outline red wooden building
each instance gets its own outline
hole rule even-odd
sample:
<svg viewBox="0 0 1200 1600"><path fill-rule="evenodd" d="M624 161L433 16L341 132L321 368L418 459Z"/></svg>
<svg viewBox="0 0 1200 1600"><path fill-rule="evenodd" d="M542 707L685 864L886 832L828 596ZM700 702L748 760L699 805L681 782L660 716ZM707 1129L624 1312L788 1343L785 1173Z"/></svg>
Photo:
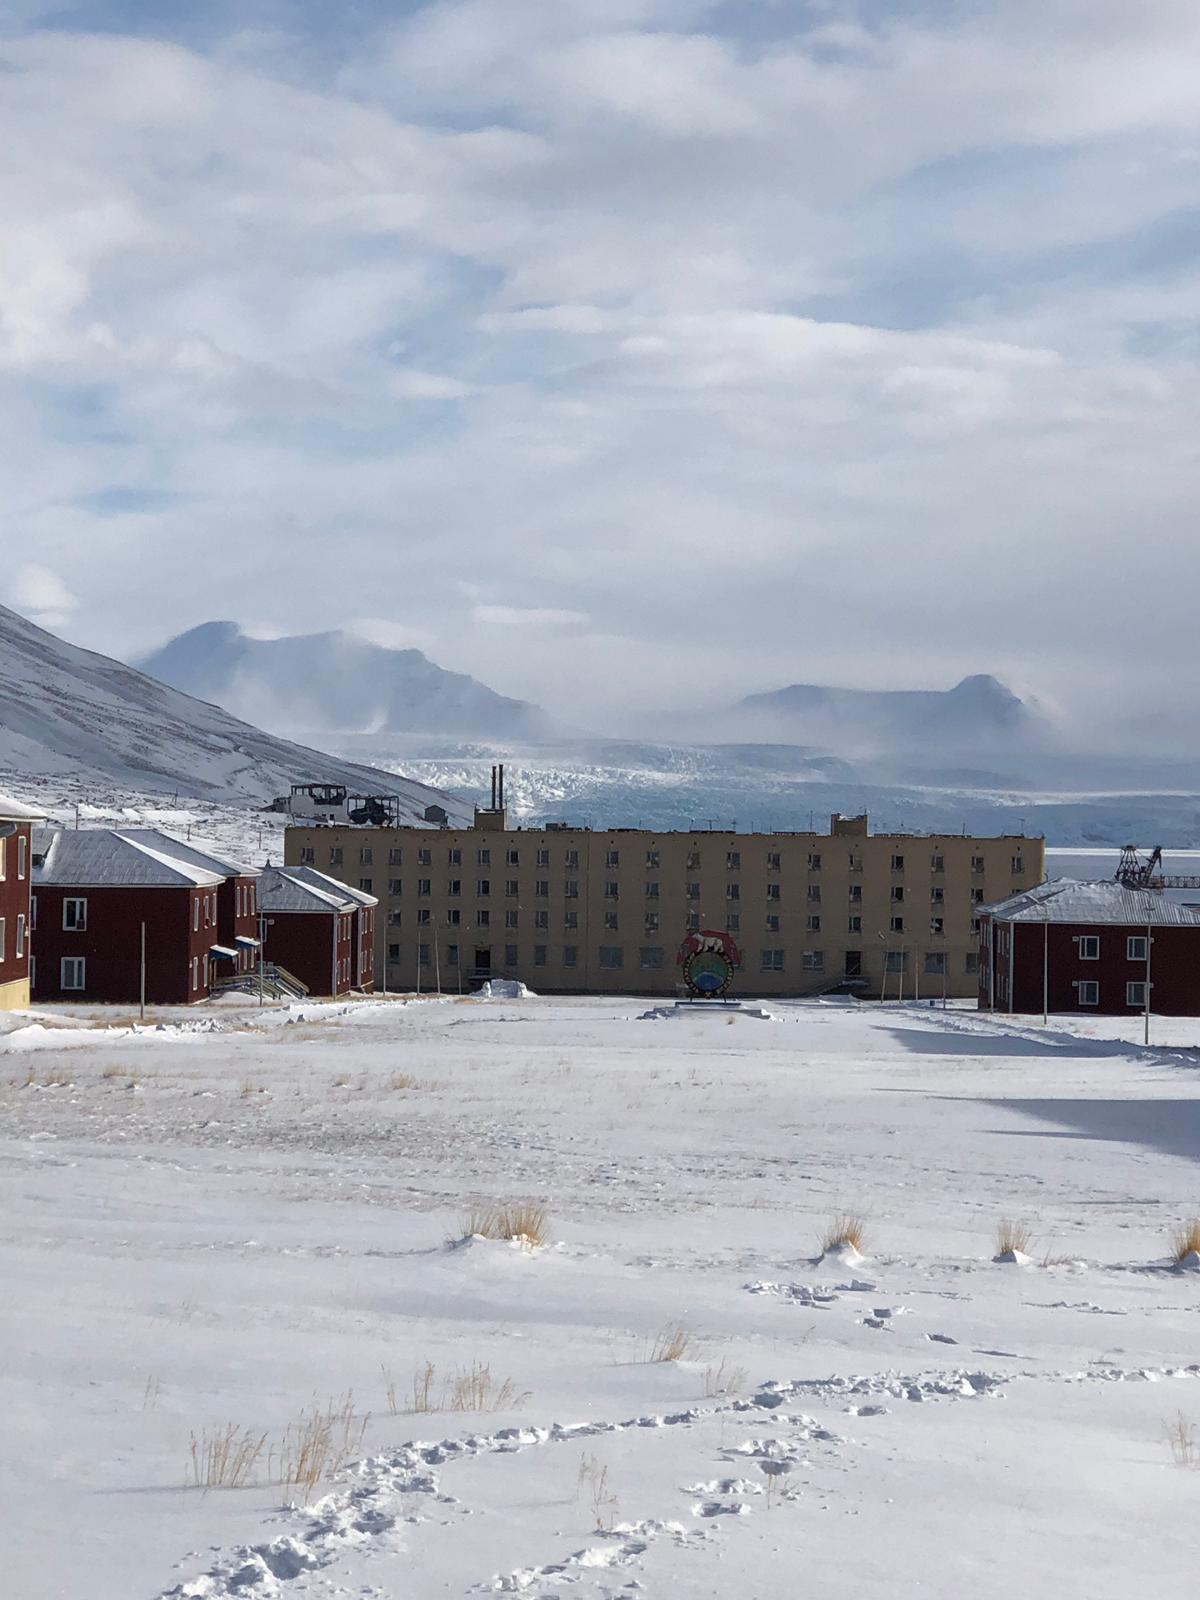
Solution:
<svg viewBox="0 0 1200 1600"><path fill-rule="evenodd" d="M314 995L337 995L356 989L369 992L373 987L374 918L377 898L305 866L266 866L258 883L266 960L300 979Z"/></svg>
<svg viewBox="0 0 1200 1600"><path fill-rule="evenodd" d="M187 865L216 873L222 878L217 894L217 938L212 950L217 979L251 972L257 964L259 944L258 884L260 869L210 852L158 830L148 829L121 829L122 837L135 843L141 843Z"/></svg>
<svg viewBox="0 0 1200 1600"><path fill-rule="evenodd" d="M32 830L39 814L18 803L0 795L0 1010L24 1010L30 1004L30 953Z"/></svg>
<svg viewBox="0 0 1200 1600"><path fill-rule="evenodd" d="M1164 1015L1200 1015L1200 910L1173 902L1157 891L1128 889L1115 882L1090 883L1057 880L980 910L979 1008L1012 1013L1068 1012L1134 1016L1147 1008L1147 986L1149 982L1149 1010Z"/></svg>

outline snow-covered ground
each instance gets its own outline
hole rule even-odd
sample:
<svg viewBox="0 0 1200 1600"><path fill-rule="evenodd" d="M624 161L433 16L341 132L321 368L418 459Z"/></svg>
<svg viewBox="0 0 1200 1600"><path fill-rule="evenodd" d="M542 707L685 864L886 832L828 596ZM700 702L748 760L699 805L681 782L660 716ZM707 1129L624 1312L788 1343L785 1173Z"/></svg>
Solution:
<svg viewBox="0 0 1200 1600"><path fill-rule="evenodd" d="M1175 1464L1166 1430L1200 1422L1200 1276L1166 1268L1169 1230L1200 1211L1200 1037L1192 1023L1154 1023L1156 1048L1132 1044L1136 1022L1007 1026L968 1012L826 1003L679 1014L638 1001L519 998L157 1012L149 1029L101 1011L4 1018L0 1057L4 1424L0 1449L0 1589L7 1600L335 1596L398 1600L515 1591L538 1597L827 1595L1181 1600L1194 1592L1198 1473ZM334 1428L352 1462L310 1492L276 1482L302 1412L347 1398L354 1422ZM243 1489L188 1488L191 1442L230 1424L265 1442ZM551 1241L540 1249L460 1238L473 1206L533 1199L546 1204ZM827 1220L843 1209L865 1216L864 1259L816 1259ZM487 1367L497 1410L441 1410L471 1368ZM995 1265L995 1228L1006 1217L1030 1226L1030 1265ZM412 1408L427 1365L429 1410ZM665 1336L680 1359L649 1360Z"/></svg>

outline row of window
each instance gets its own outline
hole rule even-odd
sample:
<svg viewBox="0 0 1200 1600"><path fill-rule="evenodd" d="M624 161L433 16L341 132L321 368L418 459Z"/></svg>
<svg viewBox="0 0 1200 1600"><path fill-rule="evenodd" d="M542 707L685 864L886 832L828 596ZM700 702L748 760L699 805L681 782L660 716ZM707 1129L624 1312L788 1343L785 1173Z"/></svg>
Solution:
<svg viewBox="0 0 1200 1600"><path fill-rule="evenodd" d="M660 869L662 852L656 848L644 851L644 867L648 870ZM434 851L432 847L418 847L415 852L416 865L428 867L433 865ZM768 872L782 871L782 852L767 851L764 865ZM908 870L908 857L902 853L893 853L890 858L890 871L900 874ZM726 851L725 866L728 871L741 871L743 851ZM574 847L563 851L563 865L569 870L580 865L580 851ZM533 853L533 865L547 868L552 862L549 848L537 848ZM453 867L462 866L464 852L461 847L447 847L447 864ZM620 848L605 851L605 867L617 870L622 864ZM478 847L475 852L476 865L492 866L492 847ZM345 865L345 851L343 846L330 846L329 866ZM823 869L823 855L818 852L809 852L806 870L817 873ZM513 867L521 865L521 852L517 847L504 850L504 865ZM936 852L929 859L929 870L935 874L945 873L945 856ZM364 846L358 849L359 865L374 865L374 847ZM972 855L970 869L973 874L982 875L987 867L984 855ZM403 850L397 847L388 850L387 866L404 865ZM686 857L686 869L697 870L701 867L701 851L689 851ZM864 871L864 857L850 853L847 866L852 873ZM301 848L301 865L315 865L315 846ZM1024 873L1023 855L1011 856L1011 871L1015 876Z"/></svg>
<svg viewBox="0 0 1200 1600"><path fill-rule="evenodd" d="M900 915L889 918L889 933L899 935L916 933L915 926ZM492 927L490 908L475 908L474 917L464 925L482 929ZM445 927L464 927L463 911L452 906L443 912ZM805 933L815 934L825 931L822 915L816 913L805 916ZM431 927L434 923L434 914L431 908L417 908L414 914L416 927ZM509 908L503 914L503 925L506 930L517 930L521 925L521 911ZM661 926L660 913L648 911L643 918L643 932L657 933ZM945 918L932 916L929 920L929 935L936 938L946 937ZM603 913L604 931L620 931L620 916L615 910ZM539 909L532 912L535 929L550 929L550 914L548 910ZM724 919L725 932L741 933L741 913L728 913ZM775 934L781 933L781 916L768 913L764 920L763 931ZM568 910L563 913L563 927L567 932L579 929L579 912ZM856 914L847 917L846 932L851 935L863 933L863 917ZM405 925L404 914L393 907L387 914L387 926L397 928ZM701 924L700 913L688 913L686 931L699 931Z"/></svg>
<svg viewBox="0 0 1200 1600"><path fill-rule="evenodd" d="M1100 935L1077 936L1079 960L1100 960ZM1126 936L1126 959L1144 963L1147 959L1147 936Z"/></svg>
<svg viewBox="0 0 1200 1600"><path fill-rule="evenodd" d="M19 961L24 959L26 944L26 916L20 913L15 920L15 934L12 955L12 959ZM7 919L0 916L0 963L4 963L9 959L7 929Z"/></svg>
<svg viewBox="0 0 1200 1600"><path fill-rule="evenodd" d="M484 878L475 881L475 898L491 898L492 880ZM417 898L432 898L432 879L419 877L416 881ZM461 898L463 894L463 879L448 879L446 889L447 898ZM685 900L698 901L703 897L700 882L688 882L685 886ZM644 898L650 900L662 899L659 881L645 881ZM568 879L564 881L563 898L579 899L579 880ZM534 880L534 898L550 898L550 880ZM724 899L730 902L741 900L740 883L732 882L725 885ZM403 879L388 879L389 898L404 898ZM604 898L610 900L620 899L620 886L616 880L608 880L604 887ZM821 885L809 884L805 900L811 904L822 904ZM782 902L781 885L767 884L766 899L769 904ZM504 880L504 897L520 898L519 880ZM890 891L890 902L895 905L907 903L904 886L893 886ZM851 905L863 904L861 886L850 887L848 898ZM935 886L930 893L931 905L945 904L944 889ZM981 904L984 897L982 888L971 888L970 904ZM358 887L364 892L373 893L373 878L359 878Z"/></svg>
<svg viewBox="0 0 1200 1600"><path fill-rule="evenodd" d="M16 878L23 881L27 875L28 853L28 840L25 834L17 834L16 839ZM0 838L0 882L6 881L8 874L8 838Z"/></svg>
<svg viewBox="0 0 1200 1600"><path fill-rule="evenodd" d="M455 943L439 946L423 943L417 948L421 967L444 964L451 969L460 965L460 946ZM636 965L642 971L661 971L666 966L666 952L662 946L638 947ZM760 950L759 971L764 972L783 972L787 970L785 949L772 947ZM626 965L624 946L599 946L598 965L603 970L623 970ZM930 951L923 954L923 971L928 976L946 976L950 970L946 951ZM826 952L822 950L800 951L800 971L826 973ZM845 977L859 977L864 974L863 951L845 951L842 972ZM908 952L888 951L884 968L890 975L910 971ZM492 947L474 949L474 967L476 972L491 970ZM562 948L562 966L573 970L579 966L579 946L567 945ZM505 944L504 949L504 968L514 971L519 965L519 950L517 944ZM533 947L533 966L546 966L549 961L549 946L536 943ZM964 957L964 971L969 975L978 971L978 955L971 951ZM397 963L402 959L402 946L391 942L388 946L388 962ZM635 965L630 952L630 966Z"/></svg>
<svg viewBox="0 0 1200 1600"><path fill-rule="evenodd" d="M1100 1002L1100 983L1093 980L1081 980L1074 984L1077 994L1077 999L1080 1006L1098 1006ZM1125 984L1125 1005L1131 1008L1144 1009L1146 1005L1147 987L1144 981L1130 981Z"/></svg>

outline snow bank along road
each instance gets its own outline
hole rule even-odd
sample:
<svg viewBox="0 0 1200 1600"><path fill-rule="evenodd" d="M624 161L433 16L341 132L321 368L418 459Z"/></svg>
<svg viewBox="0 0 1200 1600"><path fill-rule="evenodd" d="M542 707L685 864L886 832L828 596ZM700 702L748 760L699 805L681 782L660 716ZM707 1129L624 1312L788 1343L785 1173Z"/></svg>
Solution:
<svg viewBox="0 0 1200 1600"><path fill-rule="evenodd" d="M1200 1276L1167 1268L1169 1230L1200 1211L1200 1058L1175 1024L1177 1046L1143 1050L1099 1029L1009 1027L960 1012L809 1003L753 1014L643 1015L644 1002L525 999L165 1013L146 1031L104 1013L5 1019L0 1041L4 1425L0 1438L0 1585L7 1600L353 1596L392 1600L516 1591L531 1596L866 1596L1181 1597L1192 1594L1200 1472L1182 1464L1200 1416ZM461 1237L471 1208L529 1198L546 1205L551 1242L537 1249ZM190 1487L194 1460L225 1431L244 1466L242 1487ZM314 1406L331 1417L316 1482L286 1484ZM863 1251L818 1257L827 1219L843 1210L866 1217ZM1028 1265L994 1264L998 1221L1029 1225Z"/></svg>

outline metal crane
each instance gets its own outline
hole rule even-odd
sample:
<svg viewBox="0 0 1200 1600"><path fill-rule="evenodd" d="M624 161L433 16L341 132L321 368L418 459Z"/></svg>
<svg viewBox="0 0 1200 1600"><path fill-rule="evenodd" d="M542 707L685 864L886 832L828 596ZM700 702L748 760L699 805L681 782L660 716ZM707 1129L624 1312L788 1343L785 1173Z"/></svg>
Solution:
<svg viewBox="0 0 1200 1600"><path fill-rule="evenodd" d="M1178 874L1165 874L1161 871L1162 863L1162 847L1156 845L1144 862L1136 846L1127 844L1121 850L1115 880L1125 888L1161 891L1169 889L1200 889L1200 875Z"/></svg>

